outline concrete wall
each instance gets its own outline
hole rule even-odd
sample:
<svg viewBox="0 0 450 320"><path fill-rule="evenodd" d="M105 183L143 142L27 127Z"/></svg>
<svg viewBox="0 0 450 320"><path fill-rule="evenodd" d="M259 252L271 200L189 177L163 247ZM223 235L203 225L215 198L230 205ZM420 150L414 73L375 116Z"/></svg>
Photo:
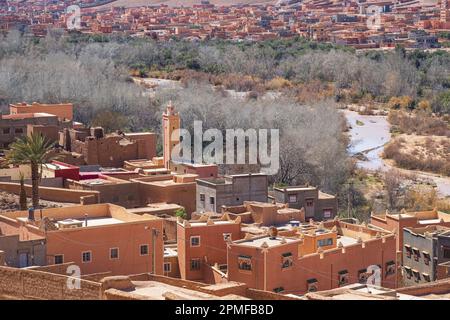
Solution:
<svg viewBox="0 0 450 320"><path fill-rule="evenodd" d="M422 234L417 234L413 233L406 229L404 229L403 232L403 255L402 259L404 267L408 267L415 270L419 271L420 279L417 279L413 274L408 278L407 273L404 269L403 272L403 282L405 286L410 286L428 282L425 279L423 275L425 273L429 275L432 281L436 280L435 279L435 266L433 261L434 253L435 242L432 238L426 237ZM411 249L416 247L419 251L418 261L415 260L414 255L414 251L409 258L407 257L405 245L409 245ZM424 251L429 252L431 259L428 265L425 264L424 259Z"/></svg>
<svg viewBox="0 0 450 320"><path fill-rule="evenodd" d="M8 235L4 236L0 235L0 249L4 251L4 257L6 265L12 267L25 267L33 265L42 265L46 264L46 248L45 239L39 240L19 241L19 234L15 235ZM20 260L21 255L23 260Z"/></svg>
<svg viewBox="0 0 450 320"><path fill-rule="evenodd" d="M253 201L268 202L268 181L266 175L255 174L255 175L232 176L224 178L232 183L218 184L209 184L207 179L197 181L196 198L197 196L197 212L204 211L221 212L221 206L235 206L240 205L245 201ZM200 201L200 196L203 193L205 197L205 201ZM210 197L214 197L214 204L210 204Z"/></svg>

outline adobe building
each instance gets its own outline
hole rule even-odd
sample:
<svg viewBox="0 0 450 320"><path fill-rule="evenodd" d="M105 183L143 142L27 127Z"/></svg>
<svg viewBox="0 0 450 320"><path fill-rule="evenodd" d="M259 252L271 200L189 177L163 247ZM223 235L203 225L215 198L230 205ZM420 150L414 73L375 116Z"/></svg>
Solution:
<svg viewBox="0 0 450 320"><path fill-rule="evenodd" d="M49 104L45 104L34 102L32 104L28 104L24 102L21 103L13 104L9 105L10 114L12 115L28 113L45 113L52 114L58 117L59 121L73 120L73 103Z"/></svg>
<svg viewBox="0 0 450 320"><path fill-rule="evenodd" d="M116 133L105 135L103 128L98 127L87 129L70 129L60 134L60 144L64 146L66 150L83 155L86 165L99 165L105 167L122 167L125 161L137 159L151 159L156 156L156 135L150 132L134 133L124 133L120 134Z"/></svg>
<svg viewBox="0 0 450 320"><path fill-rule="evenodd" d="M301 222L305 222L305 216L304 209L299 209L289 208L288 204L259 202L253 201L244 201L244 204L240 206L226 206L222 207L222 212L228 215L232 219L240 218L243 224L256 224L259 226L273 226L284 225L292 223L300 224Z"/></svg>
<svg viewBox="0 0 450 320"><path fill-rule="evenodd" d="M379 274L382 286L393 288L397 287L396 264L395 235L386 232L378 231L369 227L331 220L325 223L317 224L312 222L279 229L278 232L256 236L248 234L242 239L228 244L227 261L227 277L229 281L245 282L250 288L287 294L302 294L309 292L333 289L353 283L366 283L370 275Z"/></svg>
<svg viewBox="0 0 450 320"><path fill-rule="evenodd" d="M275 187L273 191L273 199L277 202L284 203L288 203L289 207L298 209L305 208L305 220L313 219L319 221L332 219L338 214L338 206L336 197L318 190L318 188L310 186L293 186L289 187L279 188Z"/></svg>
<svg viewBox="0 0 450 320"><path fill-rule="evenodd" d="M237 240L242 238L241 231L241 223L240 219L231 220L227 215L223 215L220 219L214 219L204 216L198 220L190 220L178 221L177 226L177 246L179 267L181 278L188 280L197 280L208 283L222 282L223 271L226 271L227 259L227 243L233 240Z"/></svg>
<svg viewBox="0 0 450 320"><path fill-rule="evenodd" d="M158 175L132 179L130 181L139 183L139 193L142 204L163 203L170 203L179 205L185 208L189 220L191 216L191 213L195 211L196 205L196 200L195 196L196 188L196 181L197 175L189 174L182 174L178 175L167 175L158 176Z"/></svg>
<svg viewBox="0 0 450 320"><path fill-rule="evenodd" d="M223 206L234 206L241 205L245 201L252 201L267 202L268 198L268 179L266 174L259 173L257 174L246 174L232 175L216 178L211 178L197 179L196 194L197 199L196 200L197 203L196 212L221 212Z"/></svg>
<svg viewBox="0 0 450 320"><path fill-rule="evenodd" d="M441 275L438 271L439 265L444 264L450 261L450 228L433 225L419 228L403 228L403 239L404 243L403 252L403 285L408 286L424 283L427 283L441 279ZM445 273L443 276L448 277Z"/></svg>
<svg viewBox="0 0 450 320"><path fill-rule="evenodd" d="M4 149L8 148L9 144L13 142L18 138L24 137L30 134L34 131L42 133L50 139L55 141L56 134L61 126L57 116L46 113L20 113L22 114L2 115L0 121L0 148Z"/></svg>
<svg viewBox="0 0 450 320"><path fill-rule="evenodd" d="M36 211L30 216L29 212L22 211L10 212L2 214L2 229L6 223L18 229L22 240L32 240L38 237L46 240L45 264L61 264L67 262L72 262L79 266L83 275L105 272L109 272L114 275L141 273L145 272L159 274L163 274L163 241L162 237L163 225L162 219L148 215L139 216L127 212L125 208L110 204L94 204L96 205L73 206Z"/></svg>

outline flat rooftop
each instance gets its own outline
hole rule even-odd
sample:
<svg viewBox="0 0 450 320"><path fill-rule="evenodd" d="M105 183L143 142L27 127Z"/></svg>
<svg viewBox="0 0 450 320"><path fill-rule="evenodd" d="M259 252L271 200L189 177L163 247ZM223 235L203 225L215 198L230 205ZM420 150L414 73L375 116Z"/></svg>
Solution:
<svg viewBox="0 0 450 320"><path fill-rule="evenodd" d="M49 117L54 117L56 118L57 116L52 114L46 113L23 113L19 114L15 114L3 115L0 117L3 119L11 119L16 120L32 118Z"/></svg>
<svg viewBox="0 0 450 320"><path fill-rule="evenodd" d="M239 240L234 242L234 244L236 244L254 247L261 247L263 243L265 243L270 247L281 245L285 242L284 244L289 243L297 242L302 240L298 239L288 238L278 237L274 237L266 236L264 237L259 237L247 240Z"/></svg>
<svg viewBox="0 0 450 320"><path fill-rule="evenodd" d="M133 284L136 286L134 290L128 292L135 294L143 296L149 298L153 300L165 300L164 294L168 292L173 293L182 298L186 300L204 300L217 299L217 297L212 295L197 291L175 286L160 282L152 281L133 281Z"/></svg>

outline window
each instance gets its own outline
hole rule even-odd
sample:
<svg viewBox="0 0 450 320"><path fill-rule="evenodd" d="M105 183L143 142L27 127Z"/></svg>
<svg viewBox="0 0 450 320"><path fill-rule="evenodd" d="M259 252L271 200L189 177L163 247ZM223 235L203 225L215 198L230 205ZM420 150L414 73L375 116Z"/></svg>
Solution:
<svg viewBox="0 0 450 320"><path fill-rule="evenodd" d="M282 268L288 268L292 266L293 264L293 260L292 253L288 252L289 253L283 253L282 256Z"/></svg>
<svg viewBox="0 0 450 320"><path fill-rule="evenodd" d="M213 205L215 204L215 198L213 197L208 198L210 199L210 204Z"/></svg>
<svg viewBox="0 0 450 320"><path fill-rule="evenodd" d="M252 269L252 267L251 256L240 255L239 257L238 255L238 267L240 270L251 271Z"/></svg>
<svg viewBox="0 0 450 320"><path fill-rule="evenodd" d="M414 269L413 268L412 273L413 273L415 282L419 282L421 278L420 275L419 271L418 271Z"/></svg>
<svg viewBox="0 0 450 320"><path fill-rule="evenodd" d="M410 267L406 266L404 268L405 274L407 279L411 279L412 275L412 271Z"/></svg>
<svg viewBox="0 0 450 320"><path fill-rule="evenodd" d="M85 263L90 263L92 260L92 255L91 251L84 251L86 252L82 252L82 262Z"/></svg>
<svg viewBox="0 0 450 320"><path fill-rule="evenodd" d="M200 201L203 202L205 201L205 194L200 194Z"/></svg>
<svg viewBox="0 0 450 320"><path fill-rule="evenodd" d="M320 247L326 246L333 245L333 238L328 238L324 239L321 239L317 240L317 246Z"/></svg>
<svg viewBox="0 0 450 320"><path fill-rule="evenodd" d="M412 252L411 246L407 244L404 245L405 249L406 257L409 258L411 258Z"/></svg>
<svg viewBox="0 0 450 320"><path fill-rule="evenodd" d="M231 241L232 239L232 234L230 233L223 233L223 237L224 241Z"/></svg>
<svg viewBox="0 0 450 320"><path fill-rule="evenodd" d="M450 259L450 247L447 247L443 246L443 258L448 259Z"/></svg>
<svg viewBox="0 0 450 320"><path fill-rule="evenodd" d="M23 128L15 128L15 133L18 134L23 134Z"/></svg>
<svg viewBox="0 0 450 320"><path fill-rule="evenodd" d="M111 260L116 259L120 258L119 257L119 249L117 248L110 248L110 258Z"/></svg>
<svg viewBox="0 0 450 320"><path fill-rule="evenodd" d="M318 291L318 283L317 279L313 278L307 280L307 291L310 292L314 292Z"/></svg>
<svg viewBox="0 0 450 320"><path fill-rule="evenodd" d="M200 259L196 258L197 259L191 259L190 268L193 272L194 271L200 270Z"/></svg>
<svg viewBox="0 0 450 320"><path fill-rule="evenodd" d="M63 264L64 262L64 255L60 254L61 255L55 255L54 258L54 264Z"/></svg>
<svg viewBox="0 0 450 320"><path fill-rule="evenodd" d="M10 134L10 128L3 128L2 132L4 133L2 134Z"/></svg>
<svg viewBox="0 0 450 320"><path fill-rule="evenodd" d="M422 273L422 275L425 281L430 282L431 280L430 275L426 273Z"/></svg>
<svg viewBox="0 0 450 320"><path fill-rule="evenodd" d="M367 270L365 269L360 269L358 272L358 279L359 283L364 284L368 283L367 282L368 277Z"/></svg>
<svg viewBox="0 0 450 320"><path fill-rule="evenodd" d="M199 247L200 245L200 236L191 236L190 239L191 247Z"/></svg>
<svg viewBox="0 0 450 320"><path fill-rule="evenodd" d="M427 251L423 251L424 263L425 265L429 265L430 263L431 258L429 253Z"/></svg>
<svg viewBox="0 0 450 320"><path fill-rule="evenodd" d="M332 216L332 214L333 210L331 209L324 209L323 212L323 217L326 218L331 218Z"/></svg>
<svg viewBox="0 0 450 320"><path fill-rule="evenodd" d="M347 270L343 270L338 272L338 285L340 286L344 286L348 284L349 282L349 274Z"/></svg>
<svg viewBox="0 0 450 320"><path fill-rule="evenodd" d="M419 261L420 257L420 253L419 249L418 249L414 247L412 249L414 255L414 259L415 261Z"/></svg>
<svg viewBox="0 0 450 320"><path fill-rule="evenodd" d="M289 196L289 203L296 203L297 201L297 196L296 194L292 194L290 195Z"/></svg>
<svg viewBox="0 0 450 320"><path fill-rule="evenodd" d="M278 293L283 292L284 291L284 287L276 287L278 288L274 288L273 291L273 292Z"/></svg>
<svg viewBox="0 0 450 320"><path fill-rule="evenodd" d="M166 273L170 273L171 271L171 263L169 262L164 262L164 272Z"/></svg>
<svg viewBox="0 0 450 320"><path fill-rule="evenodd" d="M148 255L149 253L149 248L148 244L142 244L144 245L140 245L140 254L141 256Z"/></svg>
<svg viewBox="0 0 450 320"><path fill-rule="evenodd" d="M309 207L313 207L314 205L314 199L306 199L306 206Z"/></svg>
<svg viewBox="0 0 450 320"><path fill-rule="evenodd" d="M394 261L388 261L386 264L385 271L386 269L386 276L389 276L395 274L395 271L396 265Z"/></svg>

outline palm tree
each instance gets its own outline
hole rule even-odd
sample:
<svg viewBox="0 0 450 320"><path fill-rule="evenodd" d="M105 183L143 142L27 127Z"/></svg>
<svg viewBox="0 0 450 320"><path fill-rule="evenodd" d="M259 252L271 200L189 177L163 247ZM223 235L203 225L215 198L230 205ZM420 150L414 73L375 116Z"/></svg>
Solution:
<svg viewBox="0 0 450 320"><path fill-rule="evenodd" d="M32 190L32 204L35 209L39 208L39 181L41 177L42 167L46 163L58 157L51 154L54 143L52 143L40 134L30 134L32 135L17 140L10 145L10 149L6 153L5 159L7 163L15 165L24 164L29 164L31 168Z"/></svg>

